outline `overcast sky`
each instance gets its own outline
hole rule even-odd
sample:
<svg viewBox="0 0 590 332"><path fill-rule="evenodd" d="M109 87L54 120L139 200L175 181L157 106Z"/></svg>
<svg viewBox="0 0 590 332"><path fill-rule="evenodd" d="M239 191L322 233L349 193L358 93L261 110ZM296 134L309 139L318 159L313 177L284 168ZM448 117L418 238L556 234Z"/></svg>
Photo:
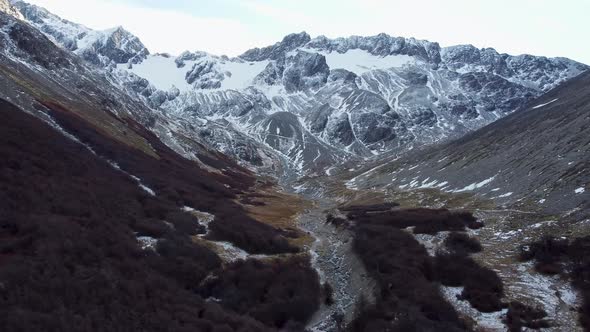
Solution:
<svg viewBox="0 0 590 332"><path fill-rule="evenodd" d="M289 33L306 31L313 37L320 35L335 37L355 35L373 35L384 32L394 36L413 37L439 42L443 46L462 44L472 44L478 47L495 47L498 51L513 54L527 54L568 57L590 65L590 50L588 16L590 12L590 0L359 0L132 0L27 0L32 3L40 5L65 18L95 29L105 29L121 25L139 37L151 52L165 52L177 54L185 50L201 50L216 54L238 55L248 49L273 44Z"/></svg>

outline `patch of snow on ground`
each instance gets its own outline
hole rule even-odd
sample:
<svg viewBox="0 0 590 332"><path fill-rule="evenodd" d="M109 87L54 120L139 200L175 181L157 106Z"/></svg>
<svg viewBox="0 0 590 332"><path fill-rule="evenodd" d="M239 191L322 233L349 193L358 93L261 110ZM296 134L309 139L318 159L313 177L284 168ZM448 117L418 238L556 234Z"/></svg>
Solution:
<svg viewBox="0 0 590 332"><path fill-rule="evenodd" d="M549 318L555 319L556 311L562 302L572 308L577 306L578 298L577 294L569 282L563 280L558 276L554 276L544 275L533 271L533 264L529 262L518 266L519 277L517 282L508 285L509 289L519 293L525 290L529 294L535 294L534 299L537 304L543 307L548 314Z"/></svg>
<svg viewBox="0 0 590 332"><path fill-rule="evenodd" d="M465 316L473 318L477 322L478 328L487 329L494 331L503 331L507 329L502 321L507 312L507 308L500 311L489 313L483 313L472 307L469 302L461 300L457 298L463 291L463 287L451 287L441 286L441 292L444 298L456 308L456 310Z"/></svg>
<svg viewBox="0 0 590 332"><path fill-rule="evenodd" d="M547 221L539 222L532 225L530 226L533 228L539 228L543 226L547 226L553 224L557 222L556 220L549 220Z"/></svg>
<svg viewBox="0 0 590 332"><path fill-rule="evenodd" d="M585 188L583 187L579 187L581 188L577 188L575 191L576 194L581 194L585 192Z"/></svg>
<svg viewBox="0 0 590 332"><path fill-rule="evenodd" d="M220 257L226 261L233 262L238 260L242 260L250 258L265 258L269 255L252 255L240 248L239 248L230 242L224 241L220 241L206 240L218 248L218 253ZM181 210L185 212L188 212L199 218L198 219L200 224L205 226L206 230L205 234L199 234L198 236L202 238L206 236L209 232L209 225L216 217L212 214L200 211L188 206L184 206Z"/></svg>
<svg viewBox="0 0 590 332"><path fill-rule="evenodd" d="M332 171L336 168L335 167L331 167L327 169L326 168L325 173L326 175L330 176L332 175Z"/></svg>
<svg viewBox="0 0 590 332"><path fill-rule="evenodd" d="M155 250L158 241L159 240L154 238L146 236L139 236L141 237L137 237L137 239L140 244L141 249L146 250Z"/></svg>
<svg viewBox="0 0 590 332"><path fill-rule="evenodd" d="M538 105L532 108L533 109L538 109L545 106L550 104L553 103L559 99L560 98L555 98L557 99L554 99L546 103Z"/></svg>
<svg viewBox="0 0 590 332"><path fill-rule="evenodd" d="M232 243L223 241L215 241L214 244L222 248L223 252L219 255L223 258L231 262L238 260L244 260L248 258L249 254L245 251L233 245Z"/></svg>
<svg viewBox="0 0 590 332"><path fill-rule="evenodd" d="M146 186L140 182L138 182L139 187L152 196L156 196L156 193L150 188Z"/></svg>
<svg viewBox="0 0 590 332"><path fill-rule="evenodd" d="M499 198L504 198L512 196L513 193L511 192L503 194L499 196L497 197Z"/></svg>
<svg viewBox="0 0 590 332"><path fill-rule="evenodd" d="M473 183L463 188L463 189L453 191L455 192L474 191L472 190L478 189L492 182L495 178L495 176L494 176L477 183Z"/></svg>
<svg viewBox="0 0 590 332"><path fill-rule="evenodd" d="M434 188L439 187L438 182L438 180L433 180L429 182L427 182L430 178L425 179L427 180L422 181L421 185L417 188L419 189Z"/></svg>
<svg viewBox="0 0 590 332"><path fill-rule="evenodd" d="M199 237L203 237L207 235L209 232L209 224L215 219L214 215L209 213L203 212L187 206L184 206L181 210L185 212L189 212L195 216L199 219L199 223L204 226L206 230L204 234L200 234Z"/></svg>
<svg viewBox="0 0 590 332"><path fill-rule="evenodd" d="M431 257L434 257L439 249L443 244L444 240L448 237L449 232L440 232L435 235L423 234L414 234L414 238L422 245L425 247Z"/></svg>
<svg viewBox="0 0 590 332"><path fill-rule="evenodd" d="M293 190L297 193L300 193L306 190L307 189L305 185L306 184L303 184L299 185L293 186Z"/></svg>
<svg viewBox="0 0 590 332"><path fill-rule="evenodd" d="M223 241L215 241L211 243L218 247L220 250L218 253L221 258L228 262L234 262L238 260L255 259L262 259L270 257L269 255L265 255L261 254L253 255L240 248L236 247L236 246L229 242Z"/></svg>

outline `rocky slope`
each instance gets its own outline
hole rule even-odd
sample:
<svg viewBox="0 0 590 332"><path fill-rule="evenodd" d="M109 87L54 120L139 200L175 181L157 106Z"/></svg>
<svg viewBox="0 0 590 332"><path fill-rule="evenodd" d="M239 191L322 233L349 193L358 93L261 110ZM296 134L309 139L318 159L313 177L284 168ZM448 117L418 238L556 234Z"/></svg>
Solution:
<svg viewBox="0 0 590 332"><path fill-rule="evenodd" d="M392 162L387 162L349 181L349 186L362 187L389 187L403 190L433 188L448 192L463 193L473 192L504 204L516 204L527 209L538 207L546 213L561 214L565 212L587 214L590 210L590 140L590 71L577 77L548 92L541 97L528 103L520 110L456 141L407 156Z"/></svg>
<svg viewBox="0 0 590 332"><path fill-rule="evenodd" d="M492 122L514 111L532 99L585 70L588 66L563 58L552 59L527 55L513 56L467 45L442 48L436 43L381 34L376 36L329 39L325 37L312 38L306 33L292 34L272 46L250 50L235 58L211 55L203 52L186 52L178 56L149 53L137 38L120 28L104 32L96 32L74 23L63 20L41 8L18 1L14 3L28 21L64 48L80 55L86 60L110 72L113 80L126 89L129 94L148 103L152 109L174 119L187 119L198 124L198 130L188 130L193 137L257 169L275 170L287 168L301 175L323 172L327 166L347 160L355 160L389 153L406 151L416 147L458 137ZM177 129L167 126L173 133Z"/></svg>

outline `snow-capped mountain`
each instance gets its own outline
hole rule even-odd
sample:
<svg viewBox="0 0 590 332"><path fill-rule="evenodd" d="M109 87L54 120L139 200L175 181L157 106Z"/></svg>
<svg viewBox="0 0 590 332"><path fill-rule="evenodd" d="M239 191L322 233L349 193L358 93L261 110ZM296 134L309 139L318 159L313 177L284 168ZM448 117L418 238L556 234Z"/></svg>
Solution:
<svg viewBox="0 0 590 332"><path fill-rule="evenodd" d="M24 20L24 18L20 11L12 5L12 3L7 0L0 0L0 11L4 12L18 19L23 20Z"/></svg>
<svg viewBox="0 0 590 332"><path fill-rule="evenodd" d="M520 108L533 98L586 70L587 66L565 58L549 58L526 55L514 56L499 53L492 49L478 49L470 45L441 48L438 43L386 35L330 39L322 36L313 39L306 33L292 34L272 46L250 50L234 59L201 52L186 52L178 56L166 54L150 54L139 39L121 28L98 32L60 18L41 8L19 1L14 4L28 21L64 48L78 54L87 61L109 71L115 81L132 95L147 102L150 107L172 118L187 120L200 126L190 133L211 146L254 166L276 167L273 163L268 163L271 153L299 171L318 171L337 161L403 151L422 145L460 136L492 122Z"/></svg>
<svg viewBox="0 0 590 332"><path fill-rule="evenodd" d="M380 35L373 37L355 37L332 40L322 37L311 39L309 35L303 33L288 36L281 42L267 48L251 50L236 58L218 57L202 53L185 53L178 57L155 54L136 64L121 64L118 68L147 79L155 88L175 97L164 100L156 98L154 106L181 117L194 117L212 120L222 118L283 154L301 169L321 168L340 159L371 156L392 151L402 151L417 145L426 144L461 135L494 121L514 111L533 98L583 71L587 66L565 59L550 59L541 57L501 55L490 49L479 50L471 46L441 48L435 43ZM143 90L139 94L154 96Z"/></svg>
<svg viewBox="0 0 590 332"><path fill-rule="evenodd" d="M88 62L105 67L114 64L139 62L145 59L149 52L139 39L121 27L100 31L96 31L79 24L74 23L61 18L40 7L20 1L14 1L12 5L22 16L28 22L44 33L57 44L78 55Z"/></svg>

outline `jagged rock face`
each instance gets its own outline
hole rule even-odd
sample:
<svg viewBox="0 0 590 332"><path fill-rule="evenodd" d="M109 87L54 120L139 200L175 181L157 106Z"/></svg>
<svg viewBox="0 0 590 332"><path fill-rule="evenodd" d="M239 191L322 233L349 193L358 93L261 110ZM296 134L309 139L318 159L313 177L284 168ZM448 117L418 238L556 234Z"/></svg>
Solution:
<svg viewBox="0 0 590 332"><path fill-rule="evenodd" d="M90 29L86 29L82 26L62 19L54 15L43 8L20 1L18 1L13 4L20 12L22 14L26 21L33 25L52 39L58 44L69 50L75 50L77 45L76 40L78 35L86 32Z"/></svg>
<svg viewBox="0 0 590 332"><path fill-rule="evenodd" d="M352 72L342 69L335 69L330 72L330 76L328 77L328 81L331 82L341 82L342 85L356 86L356 82L358 78L358 76Z"/></svg>
<svg viewBox="0 0 590 332"><path fill-rule="evenodd" d="M310 42L305 46L322 51L344 53L350 50L357 49L363 50L375 56L402 55L413 56L421 60L437 65L441 62L440 51L440 47L438 43L434 43L416 40L412 38L408 39L401 37L392 37L386 34L380 34L376 36L366 37L354 36L346 38L329 39L323 36L316 38Z"/></svg>
<svg viewBox="0 0 590 332"><path fill-rule="evenodd" d="M190 71L186 73L186 79L187 83L192 84L196 83L195 86L200 89L212 89L221 87L221 82L224 78L224 75L218 72L215 67L215 62L206 60L199 63L194 64Z"/></svg>
<svg viewBox="0 0 590 332"><path fill-rule="evenodd" d="M149 53L147 49L137 37L120 27L104 31L94 31L84 26L62 19L43 8L20 1L16 1L14 5L22 15L24 19L44 33L57 44L79 55L85 60L95 65L104 67L112 63L118 64L129 63L136 63L145 59Z"/></svg>
<svg viewBox="0 0 590 332"><path fill-rule="evenodd" d="M56 69L68 67L75 68L75 63L68 61L64 51L57 49L47 37L38 31L30 29L23 25L17 24L12 24L11 20L11 16L3 15L0 18L0 27L6 35L6 39L3 43L3 49L5 54L10 53L28 60L32 64L36 64L48 69ZM11 39L11 43L7 42Z"/></svg>
<svg viewBox="0 0 590 332"><path fill-rule="evenodd" d="M285 70L283 76L283 81L285 88L288 93L300 91L316 90L325 84L330 73L330 69L326 63L325 57L316 53L298 52L296 56L290 59L289 64Z"/></svg>
<svg viewBox="0 0 590 332"><path fill-rule="evenodd" d="M284 57L274 61L270 62L262 72L256 76L253 82L254 84L263 85L277 85L281 84L283 76L285 69L285 59Z"/></svg>
<svg viewBox="0 0 590 332"><path fill-rule="evenodd" d="M99 41L94 45L97 53L108 58L118 64L131 62L132 63L137 63L145 59L149 52L139 39L127 31L120 27L108 35L106 41Z"/></svg>
<svg viewBox="0 0 590 332"><path fill-rule="evenodd" d="M195 61L199 59L203 58L207 56L207 54L203 52L197 52L193 53L186 51L185 51L175 59L175 62L178 68L182 68L186 65L186 61Z"/></svg>
<svg viewBox="0 0 590 332"><path fill-rule="evenodd" d="M443 50L442 59L449 69L456 71L460 71L462 68L471 66L478 67L483 71L504 76L507 77L513 75L514 73L510 71L506 62L507 55L501 55L491 48L483 49L478 49L471 45L462 45L449 47Z"/></svg>
<svg viewBox="0 0 590 332"><path fill-rule="evenodd" d="M254 166L264 159L262 154L270 145L276 155L301 172L318 172L325 163L403 151L422 145L436 143L461 136L499 119L523 106L529 101L588 68L584 65L567 59L500 54L492 49L478 49L470 45L441 48L438 43L381 34L374 36L330 39L325 37L312 38L306 33L288 35L281 41L271 46L251 50L236 58L220 57L201 52L186 52L177 57L164 54L149 55L139 40L122 29L97 32L61 19L37 7L18 2L17 6L27 20L64 48L105 69L122 88L135 98L143 100L156 112L181 121L191 121L217 135L207 136L207 144L218 147ZM257 149L237 148L244 137L249 137L248 146L259 144ZM297 133L286 138L277 138L276 128ZM230 143L219 141L230 138ZM280 123L285 120L285 129Z"/></svg>
<svg viewBox="0 0 590 332"><path fill-rule="evenodd" d="M507 78L531 82L534 87L543 91L547 91L565 81L569 76L562 76L570 70L581 72L587 69L587 66L564 58L550 58L527 55L512 56L505 54L500 54L492 48L478 49L470 45L461 45L449 47L442 49L442 62L451 70L463 73L475 71L498 75Z"/></svg>
<svg viewBox="0 0 590 332"><path fill-rule="evenodd" d="M258 48L250 50L241 55L240 58L249 61L276 60L284 56L284 54L292 51L307 44L311 39L308 33L303 32L298 34L291 34L287 36L280 42L272 46L266 47L262 49Z"/></svg>

